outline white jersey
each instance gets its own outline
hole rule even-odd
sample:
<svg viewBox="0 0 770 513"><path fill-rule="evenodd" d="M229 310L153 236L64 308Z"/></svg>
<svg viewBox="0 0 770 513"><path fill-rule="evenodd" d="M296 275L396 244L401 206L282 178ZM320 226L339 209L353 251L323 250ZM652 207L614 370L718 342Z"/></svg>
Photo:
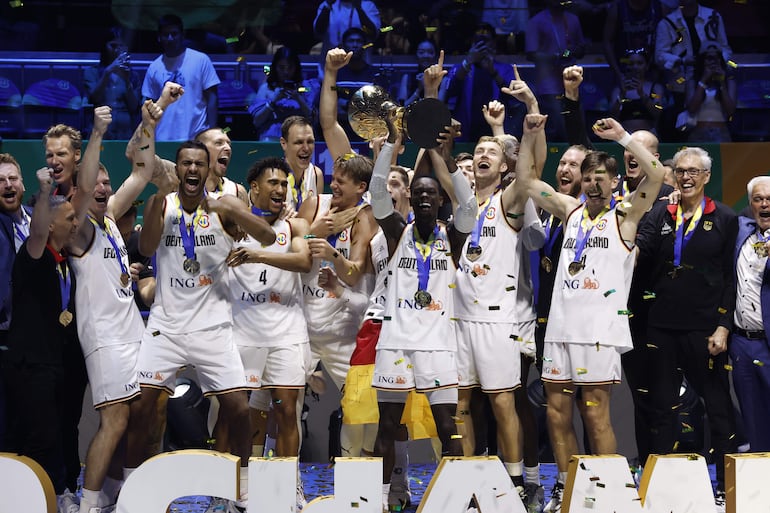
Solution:
<svg viewBox="0 0 770 513"><path fill-rule="evenodd" d="M345 307L345 301L339 301L318 285L318 275L322 264L333 266L333 262L314 258L310 272L302 274L302 285L306 318L308 327L308 332L311 339L334 337L341 340L350 339L355 339L362 318ZM343 256L349 259L350 253L352 227L348 227L339 234L335 240L335 248ZM372 293L374 277L370 274L364 274L356 286L351 289L368 297ZM328 212L331 200L331 195L323 194L318 197L317 213ZM348 286L341 282L344 287Z"/></svg>
<svg viewBox="0 0 770 513"><path fill-rule="evenodd" d="M475 261L469 258L468 253L474 233L468 236L461 252L457 274L457 286L454 290L454 301L455 315L458 319L482 322L519 322L516 305L517 291L519 284L520 262L522 253L518 243L519 239L518 232L509 225L501 202L502 192L496 192L490 199L488 204L479 208L479 216L483 216L483 223L478 234L478 245L481 249L481 253Z"/></svg>
<svg viewBox="0 0 770 513"><path fill-rule="evenodd" d="M453 320L453 294L451 289L455 281L456 267L451 257L451 249L445 227L439 226L430 255L427 291L430 295L430 303L423 307L416 302L415 294L419 289L418 268L418 252L413 237L414 223L409 223L402 234L397 247L388 264L388 278L385 309L381 334L377 345L377 349L430 350L456 350Z"/></svg>
<svg viewBox="0 0 770 513"><path fill-rule="evenodd" d="M95 224L93 240L82 256L70 256L69 261L77 280L75 295L75 306L78 317L78 336L85 356L102 347L141 341L144 328L144 323L135 302L131 282L123 286L120 278L124 268L128 273L129 262L127 249L117 226L112 219L104 217L104 228ZM110 240L110 235L118 248L117 253Z"/></svg>
<svg viewBox="0 0 770 513"><path fill-rule="evenodd" d="M284 270L264 263L248 263L230 268L230 284L232 303L233 327L236 343L241 346L266 347L286 346L308 342L307 327L302 307L302 301L300 273ZM243 247L257 249L267 252L285 254L291 252L292 231L289 221L279 219L271 226L276 234L276 241L267 248L250 236L235 243L235 247Z"/></svg>
<svg viewBox="0 0 770 513"><path fill-rule="evenodd" d="M296 184L294 177L291 175L290 185L292 185L287 195L287 205L296 211L299 210L299 204L303 201L313 196L317 196L320 192L317 188L315 165L311 162L308 167L303 172L300 184Z"/></svg>
<svg viewBox="0 0 770 513"><path fill-rule="evenodd" d="M564 237L553 290L552 301L545 337L546 342L589 344L599 343L608 346L613 346L627 350L632 348L627 303L636 254L621 238L615 208L611 209L600 217L588 235L582 255L583 268L570 273L569 268L575 257L578 233L585 206L581 206L571 213L564 229Z"/></svg>
<svg viewBox="0 0 770 513"><path fill-rule="evenodd" d="M364 320L382 320L385 312L385 305L387 281L388 274L387 269L389 258L387 240L381 228L379 228L370 242L371 259L375 273L375 281L374 288L369 299L369 305L364 315Z"/></svg>
<svg viewBox="0 0 770 513"><path fill-rule="evenodd" d="M233 246L233 239L224 229L218 215L205 213L200 207L193 215L182 210L175 192L165 197L163 233L156 254L156 266L157 280L155 300L152 306L147 327L165 333L180 334L232 323L229 283L226 259ZM186 257L179 225L189 226L194 223L195 260L201 265L198 273L188 273L183 266Z"/></svg>
<svg viewBox="0 0 770 513"><path fill-rule="evenodd" d="M218 198L222 196L227 195L238 197L238 192L237 183L231 180L226 177L222 177L223 182L222 182L221 186L217 186L214 191L207 191L211 198Z"/></svg>
<svg viewBox="0 0 770 513"><path fill-rule="evenodd" d="M535 308L534 287L532 276L532 266L530 258L530 253L524 246L523 240L519 237L517 252L519 263L519 268L516 295L516 309L515 322L520 323L536 320L537 317Z"/></svg>

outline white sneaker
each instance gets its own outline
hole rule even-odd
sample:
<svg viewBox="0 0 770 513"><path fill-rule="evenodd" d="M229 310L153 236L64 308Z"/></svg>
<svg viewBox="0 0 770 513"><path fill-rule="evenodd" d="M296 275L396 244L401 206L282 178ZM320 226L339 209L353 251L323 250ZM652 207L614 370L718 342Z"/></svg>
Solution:
<svg viewBox="0 0 770 513"><path fill-rule="evenodd" d="M544 513L560 513L561 511L562 497L564 489L564 485L557 482L554 486L552 490L552 494L550 500L543 510Z"/></svg>
<svg viewBox="0 0 770 513"><path fill-rule="evenodd" d="M715 494L715 511L718 513L725 513L726 509L726 501L725 492L721 490L717 490Z"/></svg>
<svg viewBox="0 0 770 513"><path fill-rule="evenodd" d="M67 489L65 489L64 493L58 496L57 497L57 509L58 513L79 513L80 508L79 501L78 497Z"/></svg>
<svg viewBox="0 0 770 513"><path fill-rule="evenodd" d="M296 506L295 513L297 513L304 509L307 504L307 501L305 497L304 490L304 486L302 480L298 478L297 480L296 495Z"/></svg>

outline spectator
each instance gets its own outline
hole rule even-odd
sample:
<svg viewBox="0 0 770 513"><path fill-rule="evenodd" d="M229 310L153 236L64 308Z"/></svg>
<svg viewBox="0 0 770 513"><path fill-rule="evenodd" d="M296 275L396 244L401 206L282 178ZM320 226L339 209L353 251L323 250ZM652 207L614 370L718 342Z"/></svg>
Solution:
<svg viewBox="0 0 770 513"><path fill-rule="evenodd" d="M431 40L426 39L418 44L416 53L417 65L415 70L403 74L400 83L397 99L399 104L406 106L424 97L423 80L423 74L425 69L436 63L438 52L435 43Z"/></svg>
<svg viewBox="0 0 770 513"><path fill-rule="evenodd" d="M149 65L142 87L142 94L145 99L155 99L160 97L164 84L169 81L180 85L186 90L181 99L168 107L164 114L163 121L156 129L156 140L161 141L178 141L191 139L201 131L217 124L217 87L220 82L209 56L185 46L183 21L175 15L165 15L158 20L158 40L164 52Z"/></svg>
<svg viewBox="0 0 770 513"><path fill-rule="evenodd" d="M497 50L502 53L511 54L516 53L517 47L517 40L520 45L529 17L529 5L528 0L484 0L484 4L481 21L489 24L495 28Z"/></svg>
<svg viewBox="0 0 770 513"><path fill-rule="evenodd" d="M325 56L328 50L343 45L346 31L352 28L358 28L364 33L364 37L371 40L375 39L381 27L380 15L375 2L368 0L323 0L319 6L312 26L317 39L322 40L323 44L321 51L321 55Z"/></svg>
<svg viewBox="0 0 770 513"><path fill-rule="evenodd" d="M695 77L694 68L696 57L708 42L716 44L726 62L730 60L732 52L728 42L722 18L716 11L698 4L697 0L679 0L680 8L672 12L658 23L656 31L655 64L666 73L666 86L671 94L669 106L664 113L662 126L674 127L674 118L685 109L685 91L687 82ZM668 134L662 133L663 139L667 141L681 141L682 135L675 130Z"/></svg>
<svg viewBox="0 0 770 513"><path fill-rule="evenodd" d="M498 100L504 102L508 116L504 123L505 133L519 133L514 115L521 112L520 104L507 95L501 95L500 88L508 86L515 77L512 66L496 61L495 36L495 29L484 22L477 26L472 45L462 63L454 66L448 74L447 87L443 92L444 100L452 107L453 117L461 123L462 135L457 141L475 141L483 135L493 135L485 119L481 108L491 100Z"/></svg>
<svg viewBox="0 0 770 513"><path fill-rule="evenodd" d="M662 16L661 6L658 0L614 0L608 11L603 32L603 47L606 60L616 78L617 83L622 84L625 73L622 61L627 51L644 48L651 52L654 48L656 27Z"/></svg>
<svg viewBox="0 0 770 513"><path fill-rule="evenodd" d="M84 83L85 91L91 104L96 105L107 105L111 107L113 120L104 136L105 139L129 139L133 133L137 123L137 115L140 109L140 79L139 74L131 69L131 63L126 44L117 38L106 43L101 53L99 66L88 68L84 71Z"/></svg>
<svg viewBox="0 0 770 513"><path fill-rule="evenodd" d="M629 131L644 130L654 132L661 112L665 91L664 86L649 79L649 54L645 48L627 51L623 60L624 74L621 82L612 91L610 97L611 110L612 116L621 121Z"/></svg>
<svg viewBox="0 0 770 513"><path fill-rule="evenodd" d="M320 89L320 85L317 79L303 80L301 65L298 55L289 47L285 46L278 49L274 56L266 82L262 84L257 92L256 102L249 107L254 125L259 135L259 141L279 141L281 137L281 126L284 120L291 116L298 115L314 122L316 116L315 107Z"/></svg>
<svg viewBox="0 0 770 513"><path fill-rule="evenodd" d="M731 142L731 137L728 125L728 121L735 111L737 99L737 87L735 77L730 68L726 64L718 46L710 43L705 46L696 59L693 78L687 84L685 101L688 114L694 124L694 128L687 138L692 142Z"/></svg>
<svg viewBox="0 0 770 513"><path fill-rule="evenodd" d="M565 3L556 0L546 0L546 8L532 17L527 24L525 49L528 60L534 62L536 77L533 89L537 96L541 112L549 116L546 131L548 141L565 141L566 137L564 122L561 116L562 70L583 56L585 41L578 17L566 10Z"/></svg>

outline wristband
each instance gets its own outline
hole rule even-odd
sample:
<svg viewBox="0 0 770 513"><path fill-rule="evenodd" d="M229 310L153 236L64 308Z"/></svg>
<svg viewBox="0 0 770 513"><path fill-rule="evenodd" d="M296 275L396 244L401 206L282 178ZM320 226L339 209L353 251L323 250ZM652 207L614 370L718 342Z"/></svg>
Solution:
<svg viewBox="0 0 770 513"><path fill-rule="evenodd" d="M619 144L625 148L631 142L632 138L632 136L627 132L626 132L621 139L617 141Z"/></svg>

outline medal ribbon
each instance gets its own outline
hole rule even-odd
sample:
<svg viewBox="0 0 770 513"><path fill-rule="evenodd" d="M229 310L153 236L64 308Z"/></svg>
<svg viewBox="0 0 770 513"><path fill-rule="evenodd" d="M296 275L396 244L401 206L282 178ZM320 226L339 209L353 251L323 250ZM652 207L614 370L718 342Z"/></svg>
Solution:
<svg viewBox="0 0 770 513"><path fill-rule="evenodd" d="M340 235L346 230L342 230L344 231L338 233L329 235L327 238L327 240L332 247L336 249L336 244ZM360 199L356 206L356 207L361 206L364 202L363 198L361 199Z"/></svg>
<svg viewBox="0 0 770 513"><path fill-rule="evenodd" d="M71 283L71 278L68 265L65 259L61 263L57 264L56 267L59 277L61 298L62 312L67 311L70 299Z"/></svg>
<svg viewBox="0 0 770 513"><path fill-rule="evenodd" d="M491 200L492 196L490 196L479 208L483 207L483 210L480 210L476 223L470 235L470 240L469 247L479 247L480 236L486 214L491 204Z"/></svg>
<svg viewBox="0 0 770 513"><path fill-rule="evenodd" d="M251 211L255 216L262 217L269 217L275 214L267 210L263 210L255 206L251 206Z"/></svg>
<svg viewBox="0 0 770 513"><path fill-rule="evenodd" d="M678 267L681 263L682 252L692 236L700 221L705 207L705 196L694 213L686 230L684 228L684 216L681 204L677 206L676 217L674 251L673 266Z"/></svg>
<svg viewBox="0 0 770 513"><path fill-rule="evenodd" d="M611 200L609 205L605 205L599 213L594 219L590 219L587 208L583 207L582 217L576 238L575 255L573 259L574 264L580 261L588 239L593 229L602 217L615 206L614 196Z"/></svg>
<svg viewBox="0 0 770 513"><path fill-rule="evenodd" d="M191 223L189 226L186 224L182 207L177 193L175 198L180 218L179 228L185 255L189 259L196 260L195 247L195 239L194 234L196 225L202 216L203 212L200 205L197 207Z"/></svg>
<svg viewBox="0 0 770 513"><path fill-rule="evenodd" d="M303 200L302 189L302 182L297 183L293 174L294 173L289 173L288 178L288 184L295 203L296 209L298 211L301 205Z"/></svg>
<svg viewBox="0 0 770 513"><path fill-rule="evenodd" d="M412 235L417 265L418 279L418 291L422 290L427 291L432 250L436 239L439 233L439 226L437 224L427 242L423 243L417 240L419 234L417 228L413 224Z"/></svg>
<svg viewBox="0 0 770 513"><path fill-rule="evenodd" d="M116 240L112 233L110 228L106 221L103 228L93 217L89 215L88 218L90 222L94 225L95 229L102 231L105 234L114 250L116 255L116 259L119 264L121 269L121 273L128 274L128 269L124 262Z"/></svg>
<svg viewBox="0 0 770 513"><path fill-rule="evenodd" d="M563 228L563 224L559 223L554 229L553 226L557 221L557 218L551 214L548 219L545 228L545 238L546 242L544 248L544 255L549 256L553 253L553 248L557 239Z"/></svg>

